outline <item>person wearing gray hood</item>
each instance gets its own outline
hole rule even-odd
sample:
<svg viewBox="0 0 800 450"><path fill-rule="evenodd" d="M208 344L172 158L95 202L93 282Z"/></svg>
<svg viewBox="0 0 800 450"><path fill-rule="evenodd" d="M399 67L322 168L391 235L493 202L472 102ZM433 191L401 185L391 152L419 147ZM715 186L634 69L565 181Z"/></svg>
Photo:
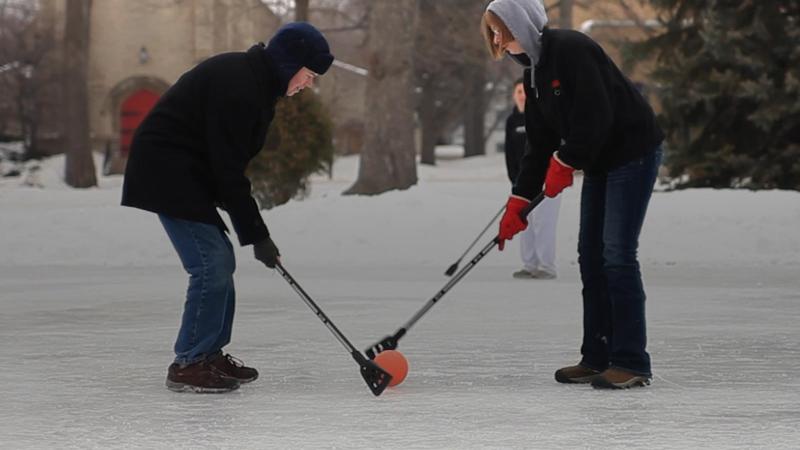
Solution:
<svg viewBox="0 0 800 450"><path fill-rule="evenodd" d="M572 183L574 170L584 170L578 250L583 291L583 336L580 363L557 370L554 377L560 383L588 383L597 388L625 388L650 385L652 377L650 357L646 350L645 295L637 255L638 241L662 156L661 145L664 137L651 108L630 80L626 78L596 42L580 32L547 28L548 19L541 0L494 0L487 7L482 19L482 33L491 54L497 60L507 55L523 66L526 94L525 121L529 147L522 160L499 230L500 246L529 225L519 214L540 191L552 199Z"/></svg>

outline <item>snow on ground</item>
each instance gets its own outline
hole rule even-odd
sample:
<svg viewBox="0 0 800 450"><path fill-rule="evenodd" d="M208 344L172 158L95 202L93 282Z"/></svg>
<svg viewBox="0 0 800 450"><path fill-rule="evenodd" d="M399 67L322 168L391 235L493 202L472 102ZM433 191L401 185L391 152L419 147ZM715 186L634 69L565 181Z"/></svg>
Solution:
<svg viewBox="0 0 800 450"><path fill-rule="evenodd" d="M558 367L578 361L581 308L576 253L579 183L564 193L558 241L559 279L551 281L515 281L509 276L519 265L516 241L504 253L492 252L407 334L400 346L412 366L406 382L376 398L370 394L348 354L283 280L253 260L250 248L238 248L237 288L239 301L233 341L228 350L261 370L261 379L229 395L211 396L169 393L163 384L181 309L186 277L154 214L119 207L121 177L101 177L98 189L74 190L62 186L63 158L47 160L38 176L43 188L21 186L21 178L0 178L0 338L6 345L0 356L0 446L10 448L628 448L797 448L800 437L800 332L800 193L776 191L691 190L655 193L639 249L648 293L648 325L655 380L651 388L620 392L595 391L588 387L558 385L551 376ZM357 158L338 159L333 178L315 176L310 197L264 213L285 265L339 327L361 349L399 327L447 281L443 274L502 205L509 190L501 155L455 160L452 148L442 148L438 167L420 167L420 183L411 189L373 197L344 197L339 194L356 179Z"/></svg>

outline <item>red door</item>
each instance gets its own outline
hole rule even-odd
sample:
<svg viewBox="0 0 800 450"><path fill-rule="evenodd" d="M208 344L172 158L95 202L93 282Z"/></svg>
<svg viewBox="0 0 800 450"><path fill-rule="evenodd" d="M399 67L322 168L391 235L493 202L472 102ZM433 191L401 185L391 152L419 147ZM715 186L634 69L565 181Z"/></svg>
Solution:
<svg viewBox="0 0 800 450"><path fill-rule="evenodd" d="M146 89L142 89L133 93L122 102L121 109L120 148L122 154L127 156L135 130L158 100L159 96L157 93Z"/></svg>

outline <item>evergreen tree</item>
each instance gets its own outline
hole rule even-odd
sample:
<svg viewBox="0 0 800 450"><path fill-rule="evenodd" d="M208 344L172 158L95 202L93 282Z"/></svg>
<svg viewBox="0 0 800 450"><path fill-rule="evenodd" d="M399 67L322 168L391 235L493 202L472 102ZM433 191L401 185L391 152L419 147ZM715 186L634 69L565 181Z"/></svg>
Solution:
<svg viewBox="0 0 800 450"><path fill-rule="evenodd" d="M330 169L333 157L332 124L318 97L313 92L305 91L292 97L279 101L263 149L250 163L247 174L251 181L253 194L262 208L267 209L286 203L293 197L306 195L307 189L307 180L309 175Z"/></svg>
<svg viewBox="0 0 800 450"><path fill-rule="evenodd" d="M659 87L662 110L660 121L667 135L667 164L679 187L693 186L800 189L800 44L800 2L793 0L651 0L652 5L665 14L665 28L655 37L631 47L633 58L655 57L656 67L653 76Z"/></svg>

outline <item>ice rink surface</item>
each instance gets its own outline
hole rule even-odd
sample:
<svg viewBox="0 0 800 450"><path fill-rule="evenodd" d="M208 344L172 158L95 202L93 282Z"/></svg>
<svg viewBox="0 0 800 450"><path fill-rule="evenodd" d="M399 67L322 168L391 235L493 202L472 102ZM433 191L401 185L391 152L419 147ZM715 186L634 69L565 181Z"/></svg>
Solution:
<svg viewBox="0 0 800 450"><path fill-rule="evenodd" d="M555 383L552 372L579 359L581 305L576 247L579 182L565 193L559 229L559 279L546 281L511 279L511 273L520 267L516 241L504 253L492 252L409 332L399 347L411 363L407 381L377 398L371 395L350 356L281 277L253 261L249 248L237 248L237 313L232 344L225 349L261 371L260 379L226 395L175 394L164 389L164 380L180 315L186 277L156 218L151 214L118 207L120 179L104 177L98 189L73 192L46 177L43 189L22 187L8 179L0 185L0 335L0 447L5 448L435 449L624 448L799 448L800 436L800 202L799 193L696 190L654 194L639 250L648 298L649 345L655 378L651 387L615 393ZM265 212L265 218L284 257L284 265L355 345L362 349L399 327L447 282L443 274L502 204L508 192L500 154L466 160L443 160L437 168L421 168L419 187L375 197L340 197L355 174L355 159L340 160L333 179L315 178L311 197Z"/></svg>

